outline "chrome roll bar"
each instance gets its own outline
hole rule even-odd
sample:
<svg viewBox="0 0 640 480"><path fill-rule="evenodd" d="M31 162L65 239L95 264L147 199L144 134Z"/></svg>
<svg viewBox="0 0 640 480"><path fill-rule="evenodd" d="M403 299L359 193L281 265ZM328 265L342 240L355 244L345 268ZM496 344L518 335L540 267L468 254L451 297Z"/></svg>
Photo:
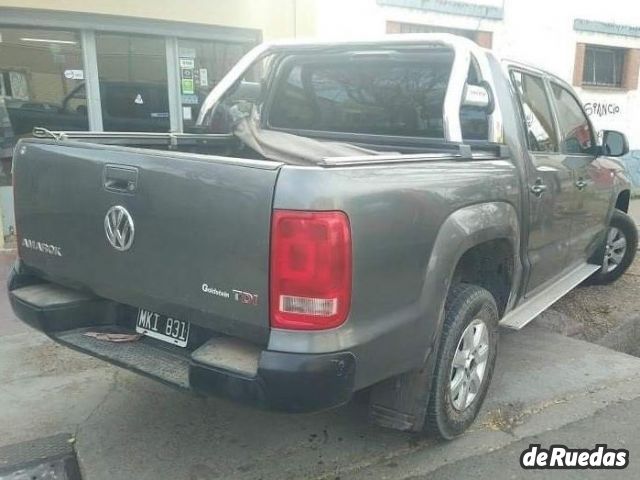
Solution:
<svg viewBox="0 0 640 480"><path fill-rule="evenodd" d="M250 51L234 66L212 90L204 101L197 120L197 125L202 125L207 115L233 86L240 80L254 63L273 53L314 51L313 49L344 46L367 47L440 45L452 49L455 55L444 102L443 120L445 140L458 143L463 142L460 118L460 111L465 91L466 82L472 59L476 62L482 79L488 86L494 98L496 97L494 80L487 56L487 51L468 39L450 34L395 34L364 40L342 42L338 41L285 41L261 44ZM503 120L498 102L493 101L493 110L489 116L489 132L488 141L494 143L503 143Z"/></svg>

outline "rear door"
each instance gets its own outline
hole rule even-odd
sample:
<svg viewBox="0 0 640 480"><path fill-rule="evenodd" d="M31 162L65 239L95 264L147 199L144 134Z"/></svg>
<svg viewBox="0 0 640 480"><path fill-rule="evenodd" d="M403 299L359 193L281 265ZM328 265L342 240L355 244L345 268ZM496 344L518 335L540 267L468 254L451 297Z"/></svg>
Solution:
<svg viewBox="0 0 640 480"><path fill-rule="evenodd" d="M600 243L601 234L606 227L606 221L612 195L614 178L613 170L607 167L607 158L597 158L598 150L593 129L579 101L571 91L555 82L550 81L551 91L561 136L561 151L564 158L563 162L571 168L573 179L573 193L572 232L568 251L570 264L579 264L589 258Z"/></svg>
<svg viewBox="0 0 640 480"><path fill-rule="evenodd" d="M50 280L95 292L99 296L195 323L213 330L257 341L266 341L269 329L268 300L269 239L273 193L280 163L67 142L56 144L50 141L30 140L22 143L14 163L16 220L20 241L28 240L58 247L61 255L46 254L33 243L20 246L21 257L27 265L37 269ZM117 217L124 221L126 217L117 213L125 209L133 225L121 231L122 235L115 244L110 240L107 229L108 212L115 208Z"/></svg>
<svg viewBox="0 0 640 480"><path fill-rule="evenodd" d="M518 94L522 119L527 139L529 158L527 169L529 216L529 230L527 250L530 267L526 290L527 297L562 273L567 268L568 254L568 245L571 235L571 213L573 198L573 185L572 174L559 150L558 132L554 120L544 78L536 73L513 68L510 73L512 82Z"/></svg>

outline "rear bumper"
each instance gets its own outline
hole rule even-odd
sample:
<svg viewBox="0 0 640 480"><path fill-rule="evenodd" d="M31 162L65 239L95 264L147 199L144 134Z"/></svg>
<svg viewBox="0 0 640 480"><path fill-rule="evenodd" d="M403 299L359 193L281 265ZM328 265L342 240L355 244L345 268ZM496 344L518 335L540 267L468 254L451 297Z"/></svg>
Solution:
<svg viewBox="0 0 640 480"><path fill-rule="evenodd" d="M356 364L355 356L350 351L325 354L304 354L268 351L246 344L222 361L216 363L222 356L214 351L218 345L228 349L230 345L236 345L238 341L229 342L227 337L212 337L206 342L207 354L199 354L202 347L192 351L171 346L147 337L135 342L117 344L83 335L88 331L124 329L119 320L122 305L53 284L41 284L37 288L14 269L9 280L9 297L14 312L22 321L46 334L61 344L171 385L196 391L204 394L227 397L233 400L265 408L291 412L311 412L336 407L349 401L353 392ZM247 369L246 365L255 362L256 366ZM237 366L233 364L235 358L239 358Z"/></svg>
<svg viewBox="0 0 640 480"><path fill-rule="evenodd" d="M189 379L191 388L202 393L214 395L221 395L243 403L247 403L271 409L289 412L310 412L323 410L341 405L349 401L353 392L355 365L355 358L351 353L345 352L322 355L311 355L264 351L261 354L257 375L252 378L198 364L190 364Z"/></svg>

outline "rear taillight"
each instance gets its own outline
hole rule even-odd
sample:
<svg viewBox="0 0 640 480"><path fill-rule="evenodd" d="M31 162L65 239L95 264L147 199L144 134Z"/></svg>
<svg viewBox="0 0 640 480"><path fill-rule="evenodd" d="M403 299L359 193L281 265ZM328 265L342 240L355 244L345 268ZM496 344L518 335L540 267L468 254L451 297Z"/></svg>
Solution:
<svg viewBox="0 0 640 480"><path fill-rule="evenodd" d="M275 328L306 330L328 329L341 325L346 319L350 309L352 268L351 249L351 235L349 221L345 213L339 211L315 212L276 210L273 215L271 241L270 302L270 316L271 326Z"/></svg>

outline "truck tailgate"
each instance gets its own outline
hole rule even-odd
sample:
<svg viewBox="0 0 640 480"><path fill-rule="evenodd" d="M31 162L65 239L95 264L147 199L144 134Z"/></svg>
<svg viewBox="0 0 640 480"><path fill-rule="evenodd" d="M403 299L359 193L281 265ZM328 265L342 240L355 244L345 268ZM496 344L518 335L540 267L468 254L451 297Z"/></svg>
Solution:
<svg viewBox="0 0 640 480"><path fill-rule="evenodd" d="M220 332L258 342L266 342L269 330L268 297L269 239L273 193L280 165L274 162L248 160L68 142L57 144L53 141L31 140L19 144L14 161L15 205L20 254L25 264L41 272L47 279L89 290L102 297L189 321ZM133 235L129 249L119 250L109 240L105 223L107 212L114 206L125 207L135 228L123 231L125 238L112 238L119 248Z"/></svg>

